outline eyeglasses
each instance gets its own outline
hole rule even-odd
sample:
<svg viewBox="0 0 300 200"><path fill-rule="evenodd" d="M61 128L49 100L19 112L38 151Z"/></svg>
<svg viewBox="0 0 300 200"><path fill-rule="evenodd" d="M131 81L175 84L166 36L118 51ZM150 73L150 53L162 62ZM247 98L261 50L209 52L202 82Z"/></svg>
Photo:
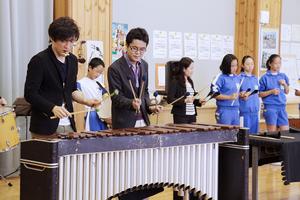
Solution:
<svg viewBox="0 0 300 200"><path fill-rule="evenodd" d="M69 39L68 39L61 41L64 43L70 43L73 45L71 46L76 46L76 41L78 41L73 38Z"/></svg>
<svg viewBox="0 0 300 200"><path fill-rule="evenodd" d="M129 46L130 50L134 53L136 53L140 52L142 54L146 52L146 48L145 47L139 48L135 46Z"/></svg>

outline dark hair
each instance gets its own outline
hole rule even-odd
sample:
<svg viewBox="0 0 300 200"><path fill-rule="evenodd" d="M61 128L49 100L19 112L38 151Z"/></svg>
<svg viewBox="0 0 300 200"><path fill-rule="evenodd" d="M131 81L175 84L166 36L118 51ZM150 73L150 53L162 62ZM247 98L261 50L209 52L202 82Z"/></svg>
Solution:
<svg viewBox="0 0 300 200"><path fill-rule="evenodd" d="M73 37L77 40L78 40L80 33L79 34L79 29L76 23L72 18L68 17L60 17L52 22L49 26L48 30L48 34L51 39L55 41L59 40L62 41L66 40Z"/></svg>
<svg viewBox="0 0 300 200"><path fill-rule="evenodd" d="M89 67L89 68L93 69L99 66L99 65L103 65L101 66L105 67L105 65L102 59L98 58L99 57L95 57L93 58L92 58L88 65Z"/></svg>
<svg viewBox="0 0 300 200"><path fill-rule="evenodd" d="M242 60L242 65L244 65L247 59L250 58L254 61L254 58L252 56L248 55L247 55L243 57ZM241 72L244 72L244 68L242 66L241 68Z"/></svg>
<svg viewBox="0 0 300 200"><path fill-rule="evenodd" d="M231 74L231 63L233 60L237 60L238 61L237 57L235 55L231 54L226 54L228 55L225 55L220 66L220 70L221 70L223 74Z"/></svg>
<svg viewBox="0 0 300 200"><path fill-rule="evenodd" d="M276 54L272 54L268 59L266 62L266 66L269 71L271 69L271 65L270 67L271 63L273 63L274 61L277 57L281 58L280 55Z"/></svg>
<svg viewBox="0 0 300 200"><path fill-rule="evenodd" d="M185 87L185 84L184 69L187 69L191 64L192 63L194 62L191 58L187 57L183 57L178 63L179 70L178 71L178 77L177 75L180 84ZM191 84L192 82L192 81L190 77L188 77L187 79Z"/></svg>
<svg viewBox="0 0 300 200"><path fill-rule="evenodd" d="M135 28L130 30L126 37L126 44L128 45L135 39L143 41L148 45L149 41L149 37L147 31L145 29L141 28Z"/></svg>

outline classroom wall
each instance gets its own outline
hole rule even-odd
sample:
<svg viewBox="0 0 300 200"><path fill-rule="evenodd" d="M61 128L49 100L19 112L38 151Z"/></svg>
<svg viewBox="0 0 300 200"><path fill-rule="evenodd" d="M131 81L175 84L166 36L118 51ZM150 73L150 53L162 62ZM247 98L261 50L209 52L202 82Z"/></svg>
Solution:
<svg viewBox="0 0 300 200"><path fill-rule="evenodd" d="M113 0L112 13L112 22L127 23L129 29L136 27L143 27L148 31L150 38L150 43L144 58L149 62L149 90L154 92L155 86L155 63L166 63L167 61L173 59L154 59L152 49L152 34L153 30L173 31L199 33L218 34L234 36L235 20L235 0L228 0L224 1L214 0L188 0L184 1L164 0L163 1L157 0L148 1L144 0ZM219 67L221 60L198 60L196 57L195 62L196 66L193 78L196 90L198 90L209 84L215 75L219 73Z"/></svg>
<svg viewBox="0 0 300 200"><path fill-rule="evenodd" d="M300 6L300 1L298 0L283 0L282 3L282 23L285 24L300 24L300 14L299 10Z"/></svg>

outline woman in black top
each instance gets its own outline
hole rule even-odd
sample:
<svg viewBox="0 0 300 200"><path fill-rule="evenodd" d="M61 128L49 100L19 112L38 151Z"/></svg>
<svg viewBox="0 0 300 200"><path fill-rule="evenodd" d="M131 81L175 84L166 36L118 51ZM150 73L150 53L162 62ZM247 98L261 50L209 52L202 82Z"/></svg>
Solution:
<svg viewBox="0 0 300 200"><path fill-rule="evenodd" d="M187 57L183 57L178 63L178 72L176 78L172 82L169 88L167 98L168 104L183 96L188 92L189 95L174 103L171 112L173 115L173 119L174 123L189 123L196 122L196 118L197 112L196 106L201 106L204 102L199 99L195 99L195 95L196 95L193 82L191 78L192 72L193 74L194 63L192 59Z"/></svg>

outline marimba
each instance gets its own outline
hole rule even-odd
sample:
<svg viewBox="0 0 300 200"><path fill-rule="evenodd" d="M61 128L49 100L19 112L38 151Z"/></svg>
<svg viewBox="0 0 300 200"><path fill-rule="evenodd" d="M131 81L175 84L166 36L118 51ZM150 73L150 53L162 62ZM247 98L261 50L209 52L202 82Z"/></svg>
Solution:
<svg viewBox="0 0 300 200"><path fill-rule="evenodd" d="M236 142L239 131L239 127L201 124L171 124L163 126L154 126L139 128L116 129L97 132L70 133L65 135L59 134L53 139L35 139L22 142L21 147L21 200L41 200L73 200L77 199L92 200L101 200L121 197L129 192L154 187L172 187L177 191L184 191L197 199L203 199L207 198L218 199L218 193L219 143Z"/></svg>
<svg viewBox="0 0 300 200"><path fill-rule="evenodd" d="M300 182L300 175L299 171L300 163L297 161L300 155L300 148L298 148L300 144L300 119L289 119L290 126L290 131L277 132L269 133L263 133L259 135L250 135L249 138L250 145L252 150L251 154L252 178L252 199L254 200L258 199L258 166L261 165L277 162L281 162L282 167L281 168L282 174L281 172L283 183L286 185L292 182Z"/></svg>

